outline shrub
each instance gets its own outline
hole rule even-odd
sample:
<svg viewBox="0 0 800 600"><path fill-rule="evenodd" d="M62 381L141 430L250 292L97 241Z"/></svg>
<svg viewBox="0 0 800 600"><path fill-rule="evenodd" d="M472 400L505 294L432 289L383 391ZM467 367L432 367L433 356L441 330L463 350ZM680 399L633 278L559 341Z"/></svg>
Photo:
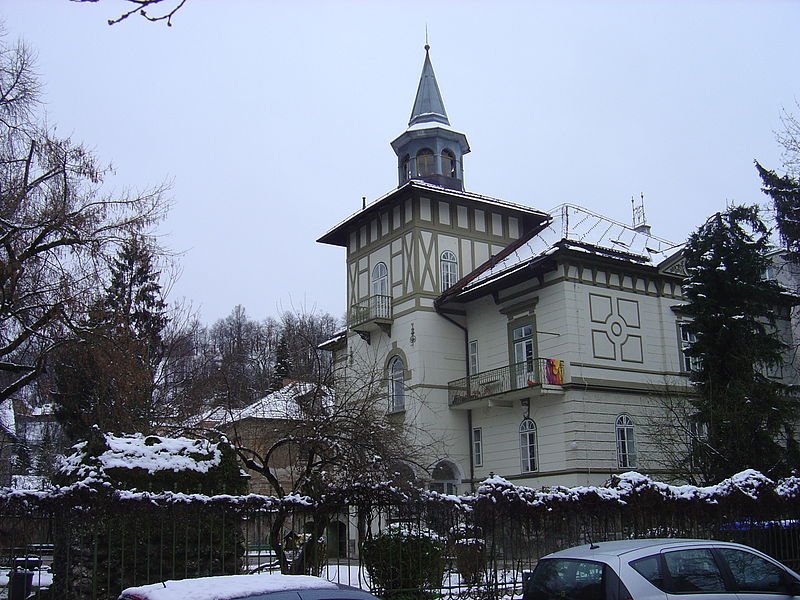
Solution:
<svg viewBox="0 0 800 600"><path fill-rule="evenodd" d="M243 494L247 486L230 446L205 441L142 435L118 436L95 433L91 438L75 447L75 452L65 460L57 482L83 492L84 502L59 508L54 535L54 596L59 597L116 597L124 587L192 575L217 575L237 573L241 570L243 551L240 516L203 501L180 503L161 509L144 501L121 501L112 496L113 491L158 493L168 491L207 496L218 494Z"/></svg>
<svg viewBox="0 0 800 600"><path fill-rule="evenodd" d="M481 581L486 564L486 544L481 527L463 524L452 528L449 532L449 540L450 553L455 559L456 568L460 575L462 583L471 586L478 585Z"/></svg>
<svg viewBox="0 0 800 600"><path fill-rule="evenodd" d="M442 585L445 567L444 544L435 534L407 526L395 526L375 537L364 542L362 548L362 556L370 577L373 592L387 600L419 600L433 597L434 590L438 591Z"/></svg>
<svg viewBox="0 0 800 600"><path fill-rule="evenodd" d="M456 540L454 544L454 552L457 569L461 577L462 583L472 586L479 584L483 574L486 562L485 547L485 543L482 539L470 538Z"/></svg>

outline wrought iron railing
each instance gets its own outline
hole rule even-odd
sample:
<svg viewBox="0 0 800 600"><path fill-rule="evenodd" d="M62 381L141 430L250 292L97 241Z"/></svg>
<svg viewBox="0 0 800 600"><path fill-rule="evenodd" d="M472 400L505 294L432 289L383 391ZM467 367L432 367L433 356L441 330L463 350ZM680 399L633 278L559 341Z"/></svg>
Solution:
<svg viewBox="0 0 800 600"><path fill-rule="evenodd" d="M350 327L361 325L374 320L391 321L392 317L392 300L391 296L381 295L373 295L366 300L351 306L349 318Z"/></svg>
<svg viewBox="0 0 800 600"><path fill-rule="evenodd" d="M636 487L622 480L605 495L588 488L573 488L575 493L537 495L542 504L533 503L530 487L516 491L506 482L488 485L453 502L430 496L418 500L406 490L389 495L383 487L347 495L352 504L342 506L330 500L286 503L258 495L205 497L188 493L176 504L126 500L123 494L59 495L11 503L17 492L0 491L0 598L31 597L37 600L115 600L125 587L210 575L280 571L270 534L301 531L321 515L336 515L328 525L320 554L307 561L294 550L282 550L297 571L318 574L332 581L366 589L383 597L494 598L522 596L525 575L544 554L579 544L650 537L705 538L750 544L796 569L800 563L800 527L797 496L777 494L767 485L746 488L758 496L751 498L732 485L714 486L717 491L679 496L651 485ZM363 542L406 531L412 540L426 539L426 544L408 543L401 554L394 545L377 545L372 553L362 552ZM409 568L412 576L373 578L372 573L397 573ZM421 582L430 585L422 597ZM411 590L406 582L420 582ZM420 567L432 560L432 569Z"/></svg>
<svg viewBox="0 0 800 600"><path fill-rule="evenodd" d="M450 405L457 405L465 402L508 392L546 384L551 385L560 385L564 383L563 361L558 359L542 358L536 358L471 375L448 383Z"/></svg>

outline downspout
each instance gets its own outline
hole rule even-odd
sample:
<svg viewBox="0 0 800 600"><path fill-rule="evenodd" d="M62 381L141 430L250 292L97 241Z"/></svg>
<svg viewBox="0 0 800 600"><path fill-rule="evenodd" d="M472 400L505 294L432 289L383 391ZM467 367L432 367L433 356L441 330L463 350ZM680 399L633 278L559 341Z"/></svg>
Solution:
<svg viewBox="0 0 800 600"><path fill-rule="evenodd" d="M466 327L442 312L440 307L439 298L434 301L434 308L437 313L445 319L455 325L463 331L464 337L465 359L465 372L469 378L469 342L468 331ZM472 409L468 409L468 436L469 442L468 446L469 466L469 473L471 489L474 493L475 488L474 483L474 460L472 448Z"/></svg>

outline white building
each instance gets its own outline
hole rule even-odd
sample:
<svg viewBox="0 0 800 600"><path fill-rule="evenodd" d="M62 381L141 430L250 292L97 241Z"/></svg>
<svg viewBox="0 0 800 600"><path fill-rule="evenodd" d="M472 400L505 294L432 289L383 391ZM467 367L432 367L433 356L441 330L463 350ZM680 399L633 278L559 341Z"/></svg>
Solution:
<svg viewBox="0 0 800 600"><path fill-rule="evenodd" d="M374 360L387 382L387 409L393 419L409 422L441 444L431 457L429 486L447 492L464 492L493 472L517 483L534 486L600 484L612 474L632 469L653 473L659 471L647 433L658 393L688 392L688 359L681 353L687 333L680 326L683 270L677 246L650 234L648 225L626 226L577 207L563 205L553 214L463 190L463 157L470 149L465 135L450 127L426 47L425 62L408 128L391 143L398 158L399 186L334 227L318 241L346 249L348 331L325 345L345 369Z"/></svg>

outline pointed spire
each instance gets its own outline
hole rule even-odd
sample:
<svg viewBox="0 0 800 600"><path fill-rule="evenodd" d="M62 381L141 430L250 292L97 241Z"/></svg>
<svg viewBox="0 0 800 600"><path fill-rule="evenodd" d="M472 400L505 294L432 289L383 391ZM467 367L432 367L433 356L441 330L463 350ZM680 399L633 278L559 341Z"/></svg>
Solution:
<svg viewBox="0 0 800 600"><path fill-rule="evenodd" d="M427 42L427 29L425 49L426 54L421 76L411 116L409 122L409 126L429 122L449 125L449 121L447 116L429 55L430 46Z"/></svg>

